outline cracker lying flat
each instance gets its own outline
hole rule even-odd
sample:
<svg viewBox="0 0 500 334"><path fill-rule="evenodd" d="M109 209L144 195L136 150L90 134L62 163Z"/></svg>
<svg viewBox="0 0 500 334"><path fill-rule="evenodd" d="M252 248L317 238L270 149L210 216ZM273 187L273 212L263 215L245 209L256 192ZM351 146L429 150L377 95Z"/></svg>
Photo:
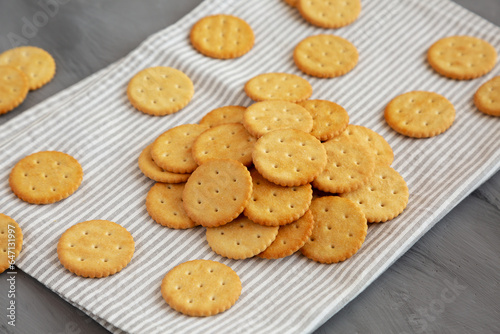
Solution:
<svg viewBox="0 0 500 334"><path fill-rule="evenodd" d="M464 80L473 79L484 75L492 70L496 62L497 56L495 48L487 42L481 39L470 36L451 36L439 40L430 47L427 54L428 61L432 68L440 74L453 79Z"/></svg>
<svg viewBox="0 0 500 334"><path fill-rule="evenodd" d="M358 144L363 145L372 153L374 154L376 162L391 165L394 159L394 154L391 147L385 139L380 135L374 131L370 129L363 126L349 124L347 128L342 134L336 137L331 140L350 140Z"/></svg>
<svg viewBox="0 0 500 334"><path fill-rule="evenodd" d="M0 54L0 65L10 65L24 72L25 73L29 83L29 89L34 90L39 88L51 81L55 74L56 70L56 65L52 56L47 52L41 48L30 46L24 46L8 50Z"/></svg>
<svg viewBox="0 0 500 334"><path fill-rule="evenodd" d="M349 122L349 115L343 107L335 103L324 100L308 100L297 103L304 107L311 115L313 119L313 126L311 134L321 141L326 141L341 134L347 127Z"/></svg>
<svg viewBox="0 0 500 334"><path fill-rule="evenodd" d="M7 269L12 265L18 256L22 249L23 243L23 235L22 231L20 227L15 220L5 214L0 213L0 273L4 272Z"/></svg>
<svg viewBox="0 0 500 334"><path fill-rule="evenodd" d="M328 196L312 200L311 209L314 219L314 228L309 239L301 249L302 254L315 261L322 263L335 263L343 261L354 255L361 247L365 239L367 232L367 221L363 213L358 206L351 201L344 198L333 196Z"/></svg>
<svg viewBox="0 0 500 334"><path fill-rule="evenodd" d="M154 161L151 156L151 148L152 144L150 144L142 151L139 157L138 162L139 167L145 176L149 178L158 182L169 183L177 183L186 182L190 175L191 174L179 174L166 171L159 167Z"/></svg>
<svg viewBox="0 0 500 334"><path fill-rule="evenodd" d="M316 178L325 168L327 161L326 150L319 140L307 133L294 129L284 129L270 132L260 138L254 146L253 159L254 164L259 173L268 180L279 185L286 186L298 186L307 184Z"/></svg>
<svg viewBox="0 0 500 334"><path fill-rule="evenodd" d="M209 160L214 159L221 158L237 160L246 166L252 164L252 153L256 138L249 133L241 123L230 123L216 126L209 129L202 133L194 142L192 148L192 155L197 164L201 165Z"/></svg>
<svg viewBox="0 0 500 334"><path fill-rule="evenodd" d="M303 216L296 221L288 225L280 226L276 238L270 246L266 250L256 256L269 259L275 259L288 256L294 253L304 245L312 233L314 225L314 220L311 211L307 211Z"/></svg>
<svg viewBox="0 0 500 334"><path fill-rule="evenodd" d="M76 191L82 182L83 176L83 171L78 161L71 156L62 152L52 151L44 151L31 154L20 160L14 167L11 172L9 179L10 186L15 195L24 201L34 204L47 204L56 202L68 197Z"/></svg>
<svg viewBox="0 0 500 334"><path fill-rule="evenodd" d="M308 99L312 94L312 87L308 81L296 75L287 73L264 73L249 80L245 85L244 90L249 97L255 101L274 100L279 100L293 102L298 102Z"/></svg>
<svg viewBox="0 0 500 334"><path fill-rule="evenodd" d="M154 141L151 148L151 155L156 165L165 170L175 173L190 173L195 170L198 166L192 155L192 146L197 137L204 131L208 129L208 125L192 124L184 124L170 129L165 132Z"/></svg>
<svg viewBox="0 0 500 334"><path fill-rule="evenodd" d="M238 299L242 290L241 282L237 274L229 267L221 263L209 260L193 260L178 265L172 269L167 273L162 281L161 290L162 295L166 302L175 310L189 316L208 316L217 314L223 312L231 307Z"/></svg>
<svg viewBox="0 0 500 334"><path fill-rule="evenodd" d="M237 58L247 53L253 47L255 38L252 28L243 20L237 17L229 15L214 15L205 17L198 21L193 27L190 34L190 39L194 48L201 53L209 57L221 59Z"/></svg>
<svg viewBox="0 0 500 334"><path fill-rule="evenodd" d="M25 99L29 90L28 79L26 75L20 70L12 66L0 66L0 115L8 112L20 105Z"/></svg>
<svg viewBox="0 0 500 334"><path fill-rule="evenodd" d="M217 227L207 228L206 237L209 245L213 251L222 256L233 259L243 259L252 257L264 251L275 239L278 233L279 226L264 226L253 222L244 216L241 216L230 223Z"/></svg>
<svg viewBox="0 0 500 334"><path fill-rule="evenodd" d="M92 220L76 224L65 231L60 238L57 247L57 251L60 262L66 269L79 276L93 278L107 277L121 271L131 261L135 248L135 244L132 235L122 226L113 222L104 220Z"/></svg>
<svg viewBox="0 0 500 334"><path fill-rule="evenodd" d="M361 209L370 223L376 223L385 222L394 218L400 214L406 207L409 197L409 192L405 181L394 169L386 165L378 164L375 168L374 174L368 181L368 182L356 190L348 193L340 194L340 196L349 199L358 204Z"/></svg>
<svg viewBox="0 0 500 334"><path fill-rule="evenodd" d="M251 198L244 211L245 216L254 222L263 225L272 226L285 225L297 220L308 210L312 197L312 188L310 184L293 187L285 187L277 185L267 180L260 175L257 170L252 170L251 174L253 185L253 190Z"/></svg>
<svg viewBox="0 0 500 334"><path fill-rule="evenodd" d="M231 106L226 106L214 109L208 113L201 119L199 123L212 127L223 124L232 123L243 123L243 114L247 107L233 105Z"/></svg>
<svg viewBox="0 0 500 334"><path fill-rule="evenodd" d="M151 218L161 225L176 229L185 229L195 227L198 225L187 216L182 203L182 195L185 185L184 183L176 184L156 183L150 190L146 198L146 207Z"/></svg>
<svg viewBox="0 0 500 334"><path fill-rule="evenodd" d="M476 92L474 96L474 102L477 108L482 112L489 115L496 116L500 116L500 76L497 76L483 84Z"/></svg>
<svg viewBox="0 0 500 334"><path fill-rule="evenodd" d="M206 227L213 227L222 225L231 221L237 217L242 213L250 198L252 191L252 182L250 174L245 166L235 160L225 159L215 159L206 162L196 169L186 183L182 198L184 207L188 215L193 221Z"/></svg>
<svg viewBox="0 0 500 334"><path fill-rule="evenodd" d="M310 132L313 126L313 121L312 117L308 111L302 107L294 103L285 101L264 101L262 102L255 103L247 108L244 114L244 119L243 123L249 133L256 137L260 137L269 132L280 129L296 129L306 132Z"/></svg>
<svg viewBox="0 0 500 334"><path fill-rule="evenodd" d="M347 25L355 21L361 12L361 0L351 0L347 1L343 0L297 0L297 7L301 15L309 22L314 25L324 28L339 28Z"/></svg>
<svg viewBox="0 0 500 334"><path fill-rule="evenodd" d="M374 156L363 146L349 140L331 140L323 143L327 153L328 161L325 169L313 182L313 186L320 190L332 193L342 193L352 191L358 188L368 181L373 174L374 170Z"/></svg>
<svg viewBox="0 0 500 334"><path fill-rule="evenodd" d="M301 41L296 47L294 51L294 61L298 68L303 72L309 75L317 77L328 78L340 76L345 74L352 70L356 65L358 61L358 52L355 46L345 39L338 36L330 35L318 35L308 37Z"/></svg>
<svg viewBox="0 0 500 334"><path fill-rule="evenodd" d="M428 138L442 133L448 129L453 124L455 117L455 110L453 104L444 97L436 93L419 91L415 91L396 96L387 106L384 113L385 119L389 126L399 133L410 137L419 138Z"/></svg>
<svg viewBox="0 0 500 334"><path fill-rule="evenodd" d="M192 82L188 76L179 70L169 67L158 66L144 69L136 74L130 81L128 85L127 92L128 97L132 105L140 111L155 116L161 116L174 113L185 107L190 101L194 93L194 87Z"/></svg>

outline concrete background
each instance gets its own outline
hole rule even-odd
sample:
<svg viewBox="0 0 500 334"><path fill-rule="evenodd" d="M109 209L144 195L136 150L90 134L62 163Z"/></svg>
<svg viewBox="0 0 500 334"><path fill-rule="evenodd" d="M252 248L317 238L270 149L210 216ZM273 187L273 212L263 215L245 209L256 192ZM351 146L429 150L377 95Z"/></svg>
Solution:
<svg viewBox="0 0 500 334"><path fill-rule="evenodd" d="M334 333L500 333L500 198L500 171L454 209L365 291L316 331L317 334ZM41 89L30 93L26 101L14 111L0 117L0 125L13 118L25 110L126 55L149 35L174 23L197 5L202 0L57 0L61 3L57 12L42 26L23 35L23 27L49 0L0 0L0 52L13 47L11 41L16 35L22 37L24 44L39 46L50 52L57 61L57 74L53 81ZM0 333L68 333L109 333L105 329L34 279L19 270L16 279L17 320L15 328L7 325L6 311L8 286L6 274L0 276L0 311ZM457 0L455 1L500 26L500 0Z"/></svg>

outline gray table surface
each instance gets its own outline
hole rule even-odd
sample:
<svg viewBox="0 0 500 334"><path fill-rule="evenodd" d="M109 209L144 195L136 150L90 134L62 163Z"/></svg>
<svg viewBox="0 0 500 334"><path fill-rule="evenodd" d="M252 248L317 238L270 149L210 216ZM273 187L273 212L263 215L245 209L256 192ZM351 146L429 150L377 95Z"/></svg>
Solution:
<svg viewBox="0 0 500 334"><path fill-rule="evenodd" d="M354 300L317 330L316 334L333 333L500 333L500 177L500 171L470 195L446 216L378 279ZM13 111L0 117L0 125L13 118L27 109L126 55L149 35L175 22L196 6L202 0L56 0L61 3L48 20L34 29L22 28L44 9L40 6L54 0L0 0L0 52L13 47L11 40L16 34L25 44L39 46L49 51L56 59L58 71L53 81L41 89L30 93L24 103ZM30 276L18 270L17 281L17 327L8 326L6 315L8 285L5 274L0 276L0 333L108 333L105 329ZM500 0L454 0L455 1L500 26Z"/></svg>

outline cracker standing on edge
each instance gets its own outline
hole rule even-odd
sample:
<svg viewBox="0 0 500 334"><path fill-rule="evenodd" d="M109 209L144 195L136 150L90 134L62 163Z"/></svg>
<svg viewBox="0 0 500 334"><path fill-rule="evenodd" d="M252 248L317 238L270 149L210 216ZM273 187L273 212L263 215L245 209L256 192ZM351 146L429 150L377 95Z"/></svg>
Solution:
<svg viewBox="0 0 500 334"><path fill-rule="evenodd" d="M207 242L213 251L222 256L233 259L244 259L252 257L264 251L275 239L278 233L279 226L264 226L253 222L243 215L229 223L218 227L207 228L206 234Z"/></svg>
<svg viewBox="0 0 500 334"><path fill-rule="evenodd" d="M310 134L294 129L284 129L270 132L261 137L254 146L253 159L254 164L259 173L268 180L279 185L286 186L298 186L307 184L316 178L325 168L327 161L326 150L319 140Z"/></svg>
<svg viewBox="0 0 500 334"><path fill-rule="evenodd" d="M57 254L62 265L71 272L81 277L96 278L106 277L114 274L126 267L131 260L135 250L135 244L132 235L122 226L113 222L105 220L92 220L76 224L65 231L60 238L57 247Z"/></svg>
<svg viewBox="0 0 500 334"><path fill-rule="evenodd" d="M254 44L255 37L252 29L248 23L237 17L229 15L221 15L208 16L199 20L192 28L190 35L190 40L194 48L201 53L206 56L219 59L227 59L240 57L250 51Z"/></svg>
<svg viewBox="0 0 500 334"><path fill-rule="evenodd" d="M200 120L199 124L203 124L212 127L223 124L232 123L243 123L243 114L246 109L246 107L234 105L226 106L214 109L208 113Z"/></svg>
<svg viewBox="0 0 500 334"><path fill-rule="evenodd" d="M127 95L132 105L138 110L150 115L157 116L162 116L174 113L185 107L192 99L194 92L194 87L192 82L188 76L179 70L169 67L158 66L144 69L136 74L130 81L127 88Z"/></svg>
<svg viewBox="0 0 500 334"><path fill-rule="evenodd" d="M9 112L21 104L25 99L29 90L28 79L26 75L21 71L12 66L0 66L0 115Z"/></svg>
<svg viewBox="0 0 500 334"><path fill-rule="evenodd" d="M308 100L297 103L306 109L311 115L313 119L313 126L311 134L321 141L326 141L341 134L347 127L349 122L349 116L346 110L341 106L332 102L324 100Z"/></svg>
<svg viewBox="0 0 500 334"><path fill-rule="evenodd" d="M426 138L438 135L444 132L453 124L455 117L455 110L453 104L444 97L436 93L420 91L415 91L396 96L386 107L384 115L385 119L389 126L399 133L410 137L419 138Z"/></svg>
<svg viewBox="0 0 500 334"><path fill-rule="evenodd" d="M476 78L484 75L492 70L496 63L497 55L495 48L490 44L484 40L470 36L452 36L443 38L434 43L429 49L427 55L428 62L435 71L442 75L453 79L462 80L467 80Z"/></svg>
<svg viewBox="0 0 500 334"><path fill-rule="evenodd" d="M22 249L23 243L23 235L22 231L20 227L15 220L5 214L0 213L0 274L10 267L12 261L15 261Z"/></svg>
<svg viewBox="0 0 500 334"><path fill-rule="evenodd" d="M36 90L52 80L56 71L56 64L52 56L47 52L41 48L30 46L24 46L8 50L0 54L0 65L9 65L17 68L26 74L29 84L29 90Z"/></svg>
<svg viewBox="0 0 500 334"><path fill-rule="evenodd" d="M151 156L151 148L152 144L151 144L144 148L139 157L138 162L139 167L145 176L153 180L158 182L169 183L177 183L186 182L190 175L191 174L181 174L169 172L164 170L157 165L154 161Z"/></svg>
<svg viewBox="0 0 500 334"><path fill-rule="evenodd" d="M197 137L204 131L208 129L208 125L192 124L183 124L170 129L159 136L153 143L151 149L151 155L155 163L162 169L175 173L191 173L197 168L197 164L192 155L192 146Z"/></svg>
<svg viewBox="0 0 500 334"><path fill-rule="evenodd" d="M179 264L168 272L163 279L161 285L161 293L165 301L175 310L189 316L210 316L223 312L233 306L240 296L242 287L241 282L237 274L229 267L219 262L208 260L194 260Z"/></svg>
<svg viewBox="0 0 500 334"><path fill-rule="evenodd" d="M244 89L246 94L254 101L274 100L279 100L293 102L298 102L308 99L312 94L312 87L308 81L296 75L287 73L265 73L256 76L249 80L245 85Z"/></svg>
<svg viewBox="0 0 500 334"><path fill-rule="evenodd" d="M348 1L342 0L297 0L297 7L301 15L311 24L324 28L339 28L350 24L356 20L361 11L361 0L352 0Z"/></svg>
<svg viewBox="0 0 500 334"><path fill-rule="evenodd" d="M355 191L341 194L339 196L349 199L356 203L362 209L369 223L383 223L396 217L406 208L409 197L409 191L406 183L399 173L392 168L382 164L380 164L375 167L374 175L369 179L367 183L362 186Z"/></svg>
<svg viewBox="0 0 500 334"><path fill-rule="evenodd" d="M474 96L474 102L477 108L482 112L489 115L494 116L500 116L500 76L496 76L479 87Z"/></svg>
<svg viewBox="0 0 500 334"><path fill-rule="evenodd" d="M293 55L295 64L303 72L309 75L322 78L330 78L343 75L351 71L357 64L359 55L355 46L347 40L338 36L322 34L308 37L301 41L296 47Z"/></svg>
<svg viewBox="0 0 500 334"><path fill-rule="evenodd" d="M367 221L363 213L359 207L351 201L347 199L334 196L328 196L312 200L311 209L314 219L314 227L311 235L309 239L301 249L302 254L311 259L318 262L327 264L341 262L353 256L361 247L365 239L367 232Z"/></svg>
<svg viewBox="0 0 500 334"><path fill-rule="evenodd" d="M149 214L153 220L161 225L176 229L185 229L197 226L198 225L187 216L182 203L182 195L185 185L184 183L176 184L156 183L149 191L146 198L146 207Z"/></svg>
<svg viewBox="0 0 500 334"><path fill-rule="evenodd" d="M10 186L15 195L24 201L34 204L49 204L59 201L68 197L78 189L83 179L83 171L78 161L68 154L56 151L44 151L31 154L23 158L15 165L10 174L9 181Z"/></svg>
<svg viewBox="0 0 500 334"><path fill-rule="evenodd" d="M213 227L222 225L231 221L237 217L242 213L250 198L252 191L252 182L250 174L246 167L237 161L228 159L214 159L203 164L196 169L188 180L184 189L182 198L184 207L188 215L193 221L206 227Z"/></svg>

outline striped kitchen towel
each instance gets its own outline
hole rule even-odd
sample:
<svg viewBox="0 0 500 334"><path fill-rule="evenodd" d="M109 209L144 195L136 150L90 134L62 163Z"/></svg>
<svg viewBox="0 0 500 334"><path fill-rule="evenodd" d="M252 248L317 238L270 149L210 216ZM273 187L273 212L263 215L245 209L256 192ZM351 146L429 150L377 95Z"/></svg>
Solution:
<svg viewBox="0 0 500 334"><path fill-rule="evenodd" d="M483 78L467 81L450 80L435 73L426 63L426 51L433 42L444 36L467 34L486 39L500 51L500 29L448 0L365 0L360 18L349 26L335 30L320 29L305 22L296 11L281 0L207 0L178 23L152 36L125 58L25 112L0 127L0 211L14 218L22 227L25 234L25 246L17 264L23 270L114 332L147 333L304 333L313 331L362 291L459 202L500 168L500 119L482 114L474 107L472 96L482 83L500 73L500 65ZM287 72L307 77L314 89L312 98L331 100L345 107L352 123L366 126L384 135L395 151L393 166L406 180L410 190L409 205L403 214L390 222L370 226L366 240L358 254L341 264L322 265L297 254L278 260L251 259L236 261L217 256L206 244L204 228L173 230L160 226L149 217L145 207L145 197L153 182L141 174L136 161L142 149L164 131L179 124L196 122L211 109L226 105L249 105L253 102L242 92L245 81L264 72ZM160 283L165 273L178 264L193 259L211 259L227 264L237 272L243 284L242 295L233 308L214 317L192 318L173 311L161 298ZM136 242L136 251L130 264L118 274L102 279L87 279L75 276L63 268L57 258L56 247L58 239L67 228L79 222L93 219L106 219L119 223L131 232ZM10 170L21 157L41 150L60 150L79 159L85 173L81 188L66 200L50 205L31 205L21 201L10 191L8 180ZM412 90L428 90L444 95L454 104L457 112L455 124L443 134L429 139L413 139L399 135L388 127L383 118L384 107L394 96ZM159 118L146 115L134 109L127 100L126 87L131 77L143 68L159 65L174 67L186 73L194 82L195 94L191 103L179 113ZM188 36L191 26L203 16L218 13L233 14L246 20L254 30L257 43L248 54L234 60L220 60L204 57L191 47ZM359 64L347 75L332 80L304 76L293 63L292 52L297 43L305 37L321 33L333 33L349 40L360 50Z"/></svg>

